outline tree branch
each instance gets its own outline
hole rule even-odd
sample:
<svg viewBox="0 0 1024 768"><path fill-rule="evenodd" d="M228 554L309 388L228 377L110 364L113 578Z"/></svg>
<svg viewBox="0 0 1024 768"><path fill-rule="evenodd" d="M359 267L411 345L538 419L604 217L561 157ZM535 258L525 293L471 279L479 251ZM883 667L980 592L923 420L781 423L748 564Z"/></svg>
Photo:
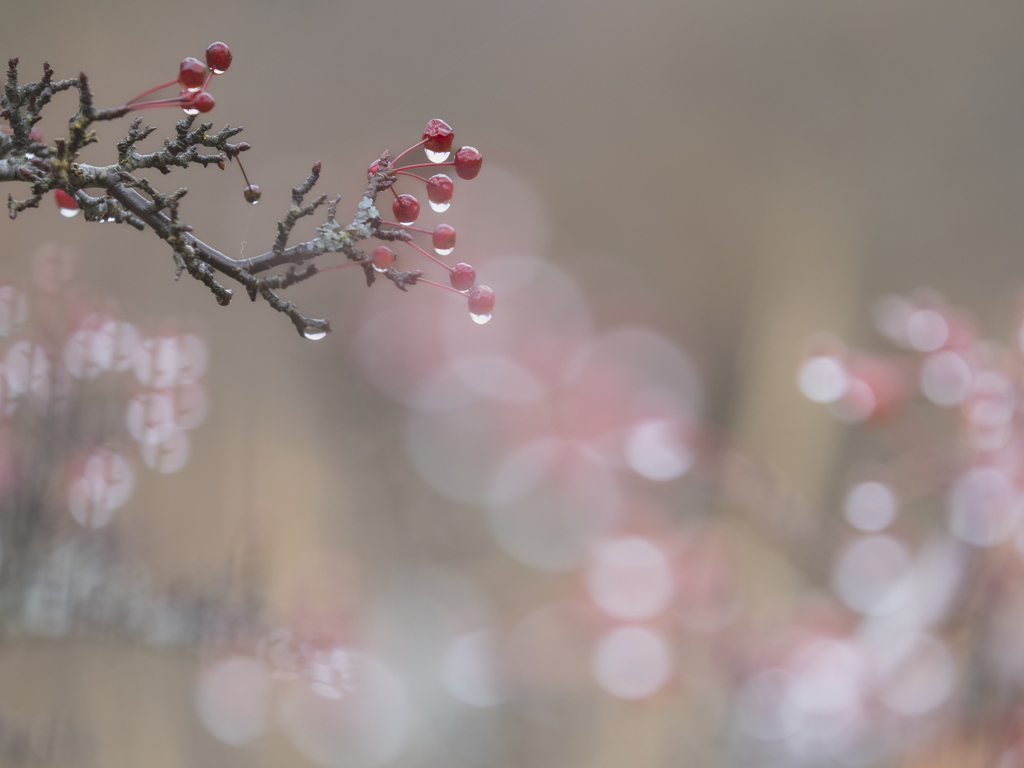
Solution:
<svg viewBox="0 0 1024 768"><path fill-rule="evenodd" d="M370 259L357 245L365 239L410 240L412 235L402 230L385 230L375 205L377 195L394 184L396 177L384 152L371 175L351 221L344 226L337 221L338 196L329 202L326 194L305 205L304 199L319 180L321 167L318 161L305 181L292 190L292 200L270 249L257 256L234 260L192 234L192 228L179 219L179 204L187 191L184 187L169 195L159 191L147 180L134 172L153 168L164 174L195 164L224 166L251 146L245 142L229 143L243 128L227 126L212 134L212 123L202 123L193 131L194 115L177 122L175 138L166 140L161 150L142 154L136 146L156 130L134 117L124 138L117 143L117 162L102 167L77 162L82 148L98 140L92 124L121 117L133 109L130 105L97 110L87 76L53 82L53 72L46 63L42 80L22 85L18 82L18 59L10 59L0 112L11 133L0 136L0 182L30 183L30 195L22 199L8 198L9 217L38 206L45 194L58 189L70 195L84 212L86 221L124 223L141 230L148 227L171 247L177 277L184 272L208 286L222 306L229 303L234 293L219 282L218 277L240 283L252 300L262 297L270 306L289 317L301 335L318 338L330 330L329 320L305 317L292 302L284 300L275 292L315 276L319 271L315 264L305 264L326 253L342 252L349 260L366 262ZM50 148L31 129L54 94L73 88L79 91L79 109L69 122L69 139L57 139ZM313 214L327 202L327 216L311 240L287 246L296 221ZM384 275L403 291L419 279L421 271L398 272L392 269ZM376 275L368 263L363 266L368 285L373 283ZM283 274L265 274L282 265L289 267ZM95 197L85 190L100 190L103 194ZM215 150L207 155L200 152L201 148Z"/></svg>

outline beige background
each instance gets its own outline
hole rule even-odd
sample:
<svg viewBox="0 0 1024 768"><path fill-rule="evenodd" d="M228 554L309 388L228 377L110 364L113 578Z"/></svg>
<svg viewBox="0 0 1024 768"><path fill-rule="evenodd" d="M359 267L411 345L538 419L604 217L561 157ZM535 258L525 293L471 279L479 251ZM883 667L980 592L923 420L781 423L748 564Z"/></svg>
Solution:
<svg viewBox="0 0 1024 768"><path fill-rule="evenodd" d="M0 54L20 56L26 74L48 59L60 77L86 70L101 104L112 105L173 74L178 61L220 38L232 46L235 64L214 86L214 122L246 125L247 168L265 192L256 209L242 204L238 172L194 169L176 177L192 189L182 209L199 236L228 254L266 250L290 191L317 158L324 163L323 191L342 191L350 209L372 157L411 144L427 117L443 117L485 154L482 193L489 164L513 169L537 189L547 230L517 232L521 200L486 199L489 215L507 223L497 243L460 239L483 255L538 247L585 286L599 328L646 323L683 345L698 362L707 389L707 419L729 431L819 514L833 502L849 445L825 413L802 400L792 382L807 337L822 328L871 344L870 306L879 295L928 285L974 310L992 335L1009 338L1022 269L1024 6L1016 2L667 0L475 3L458 0L350 2L5 3L0 24ZM142 319L186 316L211 343L211 418L195 433L195 453L186 470L170 478L147 475L119 520L120 534L161 584L183 584L200 593L234 561L256 558L270 606L284 616L309 594L326 588L341 611L362 611L370 596L417 564L442 564L471 574L512 617L567 586L512 562L490 541L476 511L447 502L414 477L401 450L402 410L369 387L350 362L351 330L365 290L356 274L333 274L291 293L310 316L331 316L336 332L319 345L303 342L281 316L240 299L224 310L195 282L173 283L170 253L149 234L63 222L49 205L0 224L4 271L17 273L44 241L75 248L84 290L101 290ZM50 641L14 636L0 645L0 715L38 733L68 719L93 739L96 766L304 765L280 735L255 751L224 748L203 731L190 707L195 654L160 652L117 638ZM401 765L727 765L720 715L722 685L697 681L645 706L626 705L593 692L552 700L550 715L535 703L511 703L454 728L436 727L434 749L403 756ZM794 578L738 523L737 542L750 541L748 568L771 584ZM463 734L487 731L490 746L480 761L452 757ZM50 106L40 127L46 137L60 136L73 105L66 98ZM88 150L91 162L109 159L120 130L100 125L102 142ZM167 132L175 116L150 113ZM418 301L393 291L393 302Z"/></svg>

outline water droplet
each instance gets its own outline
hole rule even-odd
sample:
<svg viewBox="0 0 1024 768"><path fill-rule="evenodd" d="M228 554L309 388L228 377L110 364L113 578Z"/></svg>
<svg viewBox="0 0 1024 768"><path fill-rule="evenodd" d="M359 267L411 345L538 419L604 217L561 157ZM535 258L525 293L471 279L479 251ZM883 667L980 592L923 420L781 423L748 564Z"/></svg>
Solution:
<svg viewBox="0 0 1024 768"><path fill-rule="evenodd" d="M218 75L224 74L226 70L213 69L212 72L213 74Z"/></svg>
<svg viewBox="0 0 1024 768"><path fill-rule="evenodd" d="M28 160L31 160L35 158L35 154L30 152L26 152L24 157Z"/></svg>
<svg viewBox="0 0 1024 768"><path fill-rule="evenodd" d="M187 115L194 116L199 114L199 110L195 109L185 108L183 106L183 112Z"/></svg>
<svg viewBox="0 0 1024 768"><path fill-rule="evenodd" d="M67 218L71 218L77 216L81 210L77 208L59 208L61 215Z"/></svg>
<svg viewBox="0 0 1024 768"><path fill-rule="evenodd" d="M470 316L475 323L480 324L486 324L492 318L492 314L480 314L470 313Z"/></svg>
<svg viewBox="0 0 1024 768"><path fill-rule="evenodd" d="M326 330L312 326L307 326L303 332L304 337L310 340L316 340L323 339L327 334Z"/></svg>
<svg viewBox="0 0 1024 768"><path fill-rule="evenodd" d="M385 273L387 270L387 268L382 268L376 265L377 264L372 264L373 269L377 272L380 273Z"/></svg>
<svg viewBox="0 0 1024 768"><path fill-rule="evenodd" d="M194 93L198 92L202 90L202 86L199 86L195 87L187 88L186 91L190 93Z"/></svg>
<svg viewBox="0 0 1024 768"><path fill-rule="evenodd" d="M454 250L454 246L446 249L436 248L434 249L436 253L440 256L446 256L451 254Z"/></svg>
<svg viewBox="0 0 1024 768"><path fill-rule="evenodd" d="M450 152L435 152L425 148L425 152L429 160L434 163L441 163L447 160L450 155Z"/></svg>
<svg viewBox="0 0 1024 768"><path fill-rule="evenodd" d="M259 199L253 199L249 201L252 205L255 205L259 203Z"/></svg>
<svg viewBox="0 0 1024 768"><path fill-rule="evenodd" d="M430 206L433 211L440 213L447 211L450 207L451 203L450 202L440 203L436 203L433 201L428 201Z"/></svg>
<svg viewBox="0 0 1024 768"><path fill-rule="evenodd" d="M404 222L400 221L399 224L403 226L409 226L413 224L414 220L412 221Z"/></svg>

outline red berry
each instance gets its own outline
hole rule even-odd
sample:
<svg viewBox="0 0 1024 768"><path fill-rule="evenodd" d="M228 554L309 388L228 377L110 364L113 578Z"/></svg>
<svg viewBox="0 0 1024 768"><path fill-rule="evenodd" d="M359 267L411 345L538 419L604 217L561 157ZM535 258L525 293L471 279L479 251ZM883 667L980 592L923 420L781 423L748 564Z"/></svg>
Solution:
<svg viewBox="0 0 1024 768"><path fill-rule="evenodd" d="M454 186L451 178L444 174L436 174L428 179L427 184L427 192L429 200L434 203L441 204L449 203L452 199Z"/></svg>
<svg viewBox="0 0 1024 768"><path fill-rule="evenodd" d="M192 94L186 94L183 98L182 107L187 114L196 114L209 112L214 107L215 101L213 96L208 91L202 91Z"/></svg>
<svg viewBox="0 0 1024 768"><path fill-rule="evenodd" d="M243 189L243 194L246 201L254 205L259 202L261 195L261 191L259 185L249 185Z"/></svg>
<svg viewBox="0 0 1024 768"><path fill-rule="evenodd" d="M200 88L204 83L206 76L206 67L198 60L192 57L188 57L183 59L180 65L178 82L183 87L187 89L193 89Z"/></svg>
<svg viewBox="0 0 1024 768"><path fill-rule="evenodd" d="M453 129L441 119L433 119L428 122L422 137L426 142L424 146L428 150L435 152L449 152L452 145L454 136Z"/></svg>
<svg viewBox="0 0 1024 768"><path fill-rule="evenodd" d="M420 205L417 199L413 195L407 194L402 194L397 197L393 203L393 213L397 221L402 224L412 224L417 219L420 209Z"/></svg>
<svg viewBox="0 0 1024 768"><path fill-rule="evenodd" d="M394 252L386 246L378 246L373 252L371 261L373 266L380 271L385 271L393 265L396 256Z"/></svg>
<svg viewBox="0 0 1024 768"><path fill-rule="evenodd" d="M432 239L433 247L438 251L440 255L446 255L454 249L456 241L456 231L451 225L442 223L436 226L432 234Z"/></svg>
<svg viewBox="0 0 1024 768"><path fill-rule="evenodd" d="M375 160L368 168L367 173L368 177L375 175L379 171L380 165L380 160Z"/></svg>
<svg viewBox="0 0 1024 768"><path fill-rule="evenodd" d="M469 312L474 315L489 318L493 310L495 302L495 295L493 290L489 287L485 285L478 285L470 293L468 299Z"/></svg>
<svg viewBox="0 0 1024 768"><path fill-rule="evenodd" d="M467 291L474 286L476 275L475 270L471 265L464 263L458 263L452 270L449 277L452 287L459 291ZM493 291L490 299L493 306ZM482 315L488 313L478 313Z"/></svg>
<svg viewBox="0 0 1024 768"><path fill-rule="evenodd" d="M56 188L55 193L55 198L57 206L62 209L77 209L78 207L77 203L72 197L62 190Z"/></svg>
<svg viewBox="0 0 1024 768"><path fill-rule="evenodd" d="M473 147L466 146L461 148L456 152L454 160L454 166L457 174L460 178L468 180L475 178L479 174L482 164L482 156L480 152Z"/></svg>
<svg viewBox="0 0 1024 768"><path fill-rule="evenodd" d="M206 51L206 62L213 74L222 74L228 69L232 61L232 53L229 47L225 44L221 42L215 42L208 47Z"/></svg>

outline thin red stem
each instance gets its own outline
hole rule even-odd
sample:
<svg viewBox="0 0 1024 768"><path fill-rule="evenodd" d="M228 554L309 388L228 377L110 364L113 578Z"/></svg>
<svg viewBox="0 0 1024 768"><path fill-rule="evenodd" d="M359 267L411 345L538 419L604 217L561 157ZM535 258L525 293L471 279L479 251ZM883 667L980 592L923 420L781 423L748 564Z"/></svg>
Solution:
<svg viewBox="0 0 1024 768"><path fill-rule="evenodd" d="M211 69L207 78L200 91L205 91L207 88L214 75L212 69Z"/></svg>
<svg viewBox="0 0 1024 768"><path fill-rule="evenodd" d="M318 269L318 273L321 272L329 271L343 268L371 263L372 259L364 260L346 263Z"/></svg>
<svg viewBox="0 0 1024 768"><path fill-rule="evenodd" d="M140 99L150 94L175 84L179 81L176 79L166 83L149 89L141 93L132 99L126 102L126 106L134 103Z"/></svg>
<svg viewBox="0 0 1024 768"><path fill-rule="evenodd" d="M187 103L187 102L179 97L178 98L158 100L154 101L146 102L140 104L132 105L132 110L138 110L152 108L159 108L173 106L181 106Z"/></svg>
<svg viewBox="0 0 1024 768"><path fill-rule="evenodd" d="M391 165L395 163L402 157L417 148L424 145L429 139L423 139L422 141L410 147L397 156L391 161Z"/></svg>
<svg viewBox="0 0 1024 768"><path fill-rule="evenodd" d="M425 183L428 181L426 179L418 175L401 171L394 171L398 175L404 175L416 178Z"/></svg>
<svg viewBox="0 0 1024 768"><path fill-rule="evenodd" d="M450 272L453 272L452 268L448 266L431 254L410 241L402 241L408 245L419 251L433 261L446 269Z"/></svg>
<svg viewBox="0 0 1024 768"><path fill-rule="evenodd" d="M390 187L389 187L395 196L396 200L397 200L399 196L393 185Z"/></svg>
<svg viewBox="0 0 1024 768"><path fill-rule="evenodd" d="M464 293L453 288L421 277L417 281L425 283L441 288L442 288L455 293L465 298L465 294Z"/></svg>
<svg viewBox="0 0 1024 768"><path fill-rule="evenodd" d="M448 162L438 163L424 163L405 166L394 170L398 172L404 171L409 169L427 167L433 168L445 166L453 166L456 164L452 161Z"/></svg>
<svg viewBox="0 0 1024 768"><path fill-rule="evenodd" d="M385 221L381 221L382 225L385 225L403 228L405 229L423 233L428 234L433 234L433 231L409 225L405 225L395 222Z"/></svg>
<svg viewBox="0 0 1024 768"><path fill-rule="evenodd" d="M236 159L243 174L243 178L245 179L247 185L246 189L251 189L251 184L248 179L245 171L240 159L237 155L235 159Z"/></svg>

